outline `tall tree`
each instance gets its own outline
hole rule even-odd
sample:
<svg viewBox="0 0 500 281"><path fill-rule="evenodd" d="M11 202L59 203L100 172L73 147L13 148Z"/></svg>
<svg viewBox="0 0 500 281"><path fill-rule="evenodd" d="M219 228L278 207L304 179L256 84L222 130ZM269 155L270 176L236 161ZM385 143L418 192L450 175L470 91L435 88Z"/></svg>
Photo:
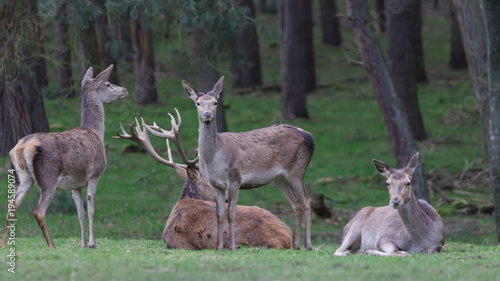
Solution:
<svg viewBox="0 0 500 281"><path fill-rule="evenodd" d="M255 86L262 85L262 80L260 56L259 45L259 40L256 29L255 24L252 22L241 29L236 35L234 41L234 48L232 62L231 66L234 79L233 82L233 87L240 88L245 88ZM249 11L249 15L251 18L255 18L255 8L252 0L236 0L238 6L247 8Z"/></svg>
<svg viewBox="0 0 500 281"><path fill-rule="evenodd" d="M37 81L38 85L41 89L48 86L47 68L45 58L45 49L43 43L43 39L44 37L43 32L43 28L39 25L40 19L39 21L38 7L37 0L28 0L26 4L31 10L30 13L33 17L33 20L36 25L36 31L35 42L34 42L37 46L37 61L35 67L35 72L37 77Z"/></svg>
<svg viewBox="0 0 500 281"><path fill-rule="evenodd" d="M108 14L106 6L105 7L106 0L93 0L93 3L98 6L99 10L99 14L95 15L94 24L97 40L99 53L99 57L102 68L106 68L113 63L114 67L114 70L111 74L109 81L114 84L119 84L117 65L117 59L111 55L109 51L109 46L112 40L109 28L108 19Z"/></svg>
<svg viewBox="0 0 500 281"><path fill-rule="evenodd" d="M371 21L369 13L369 8L367 0L347 0L347 7L348 15L352 19L355 39L362 58L364 67L368 74L372 83L387 129L393 152L398 166L401 167L407 163L412 155L419 150L415 142L410 128L410 124L404 108L397 93L386 63L384 59L378 42L373 34L367 33L366 23ZM419 198L428 199L428 192L425 183L425 173L422 163L416 169L412 181L416 187L416 193Z"/></svg>
<svg viewBox="0 0 500 281"><path fill-rule="evenodd" d="M387 19L386 15L385 4L385 0L376 0L376 4L377 20L379 24L380 31L384 33L385 33L386 27L386 19Z"/></svg>
<svg viewBox="0 0 500 281"><path fill-rule="evenodd" d="M69 40L68 27L69 29L67 7L67 0L63 0L56 3L56 7L54 23L54 33L55 49L56 63L58 75L59 96L63 98L69 98L74 97L75 93L73 88L72 79L71 56L71 48Z"/></svg>
<svg viewBox="0 0 500 281"><path fill-rule="evenodd" d="M278 0L278 12L281 61L281 84L282 114L285 119L305 118L309 118L306 102L306 94L316 89L316 80L315 76L312 31L313 24L312 19L312 15L311 0L300 0L294 1Z"/></svg>
<svg viewBox="0 0 500 281"><path fill-rule="evenodd" d="M0 101L0 157L5 157L18 140L27 135L39 131L48 132L49 128L44 109L42 97L39 88L39 83L35 68L37 64L37 59L39 49L37 45L37 32L38 24L34 19L39 18L33 14L36 10L32 5L36 5L36 1L26 1L6 0L0 14L0 25L5 34L0 40Z"/></svg>
<svg viewBox="0 0 500 281"><path fill-rule="evenodd" d="M78 56L80 61L81 78L90 65L93 67L95 72L101 72L103 69L100 63L97 37L94 24L95 15L100 12L99 8L95 5L91 5L85 0L76 0L68 2L69 13L73 23L76 27L78 52Z"/></svg>
<svg viewBox="0 0 500 281"><path fill-rule="evenodd" d="M418 101L416 78L416 71L418 71L416 67L418 59L415 55L415 42L414 38L415 28L418 24L416 23L417 19L415 9L420 9L419 0L417 1L404 1L400 3L401 7L399 12L391 15L386 29L388 44L388 54L391 72L396 91L399 95L409 120L410 120L410 128L416 140L424 140L427 136L425 131Z"/></svg>
<svg viewBox="0 0 500 281"><path fill-rule="evenodd" d="M403 5L407 5L407 9L410 11L409 16L410 24L409 34L411 42L413 53L415 57L414 64L415 62L415 81L418 83L428 83L428 78L426 72L424 56L423 48L422 31L422 15L421 11L422 7L422 0L409 0L405 1L401 1ZM388 1L394 1L392 0L385 0Z"/></svg>
<svg viewBox="0 0 500 281"><path fill-rule="evenodd" d="M467 63L466 56L460 32L459 24L455 10L450 2L449 8L450 10L450 23L451 29L450 27L451 32L450 41L451 48L449 62L448 64L451 69L458 70L467 68Z"/></svg>
<svg viewBox="0 0 500 281"><path fill-rule="evenodd" d="M342 40L339 21L337 15L337 7L336 0L320 0L320 18L322 34L322 40L323 44L329 45L338 46L342 43Z"/></svg>
<svg viewBox="0 0 500 281"><path fill-rule="evenodd" d="M491 139L489 153L489 159L490 175L492 187L495 210L495 214L497 241L500 243L500 2L496 0L480 0L486 32L487 52L487 59L489 98L490 111L489 128L489 133Z"/></svg>

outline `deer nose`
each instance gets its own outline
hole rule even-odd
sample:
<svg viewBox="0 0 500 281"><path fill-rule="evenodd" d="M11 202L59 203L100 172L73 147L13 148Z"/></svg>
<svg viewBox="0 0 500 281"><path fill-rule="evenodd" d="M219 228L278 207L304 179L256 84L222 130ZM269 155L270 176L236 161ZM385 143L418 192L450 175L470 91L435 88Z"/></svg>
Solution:
<svg viewBox="0 0 500 281"><path fill-rule="evenodd" d="M396 200L391 200L391 206L395 208L396 208L400 205L401 201L400 199Z"/></svg>
<svg viewBox="0 0 500 281"><path fill-rule="evenodd" d="M207 119L212 118L212 113L210 112L204 112L203 115L203 117Z"/></svg>

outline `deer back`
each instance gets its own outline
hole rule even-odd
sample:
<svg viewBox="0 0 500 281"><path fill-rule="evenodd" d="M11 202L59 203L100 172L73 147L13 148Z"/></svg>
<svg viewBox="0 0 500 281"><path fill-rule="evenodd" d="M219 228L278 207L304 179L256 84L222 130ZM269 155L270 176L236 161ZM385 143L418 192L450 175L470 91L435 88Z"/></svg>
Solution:
<svg viewBox="0 0 500 281"><path fill-rule="evenodd" d="M163 239L169 248L192 249L216 249L217 245L217 219L215 209L216 207L214 202L191 199L182 199L174 206L168 219L163 234ZM279 249L289 249L291 246L291 229L273 214L261 208L254 206L242 206L238 205L236 210L237 214L235 224L235 233L236 245L242 245L258 247L265 247ZM228 223L224 222L224 235L228 236ZM225 237L226 244L229 237Z"/></svg>
<svg viewBox="0 0 500 281"><path fill-rule="evenodd" d="M106 165L106 158L103 144L98 135L89 128L79 127L67 131L58 133L37 133L29 135L20 140L14 148L9 153L13 165L18 172L25 171L38 182L43 179L48 180L54 183L59 183L58 187L63 189L67 188L71 189L86 186L88 178L97 178L104 172Z"/></svg>

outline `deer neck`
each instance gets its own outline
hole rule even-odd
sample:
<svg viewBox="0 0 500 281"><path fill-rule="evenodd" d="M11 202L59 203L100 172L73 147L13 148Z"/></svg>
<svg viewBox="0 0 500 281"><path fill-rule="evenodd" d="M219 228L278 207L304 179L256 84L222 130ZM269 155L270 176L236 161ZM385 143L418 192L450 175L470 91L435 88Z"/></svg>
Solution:
<svg viewBox="0 0 500 281"><path fill-rule="evenodd" d="M216 121L214 120L209 123L205 123L200 121L199 128L199 148L200 158L203 162L208 163L212 161L214 157L215 153L217 149L217 128Z"/></svg>
<svg viewBox="0 0 500 281"><path fill-rule="evenodd" d="M194 199L203 200L200 190L196 182L188 177L185 182L180 196L179 201L183 199Z"/></svg>
<svg viewBox="0 0 500 281"><path fill-rule="evenodd" d="M83 91L82 96L82 102L81 125L82 127L86 127L90 129L96 133L100 138L102 142L104 138L104 123L105 115L104 110L103 103L98 100L94 97Z"/></svg>
<svg viewBox="0 0 500 281"><path fill-rule="evenodd" d="M429 234L434 221L426 212L418 199L416 195L412 195L411 199L400 207L398 211L403 223L405 226L409 234L412 236L413 240L418 240L425 239Z"/></svg>

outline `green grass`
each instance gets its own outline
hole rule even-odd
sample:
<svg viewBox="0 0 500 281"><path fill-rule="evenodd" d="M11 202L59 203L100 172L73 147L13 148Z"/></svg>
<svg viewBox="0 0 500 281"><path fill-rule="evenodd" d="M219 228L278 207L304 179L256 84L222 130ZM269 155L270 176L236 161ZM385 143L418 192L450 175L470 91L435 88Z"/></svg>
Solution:
<svg viewBox="0 0 500 281"><path fill-rule="evenodd" d="M404 280L495 280L500 272L500 248L495 247L461 243L448 243L442 253L434 255L415 254L410 257L391 257L387 258L364 255L357 255L346 257L332 257L335 247L328 245L318 245L315 251L272 250L261 248L244 248L234 252L225 251L219 252L213 250L201 251L167 250L159 240L125 239L119 240L101 239L97 250L77 248L78 239L68 238L58 239L54 241L60 247L56 250L46 248L42 239L30 238L18 239L18 263L15 274L8 273L5 263L0 264L0 280L19 280L19 276L26 280L140 280L328 280L332 279L353 280L387 280L391 279Z"/></svg>
<svg viewBox="0 0 500 281"><path fill-rule="evenodd" d="M316 140L316 150L305 177L305 185L311 195L321 192L335 216L327 221L313 215L312 235L313 246L319 250L311 252L278 251L248 248L231 252L167 250L161 238L166 219L181 192L183 181L170 169L158 164L148 154L122 154L124 149L133 142L111 139L121 123L130 123L135 116L143 116L168 129L170 125L168 114L179 108L183 121L181 132L184 146L192 158L196 152L198 128L197 113L192 101L183 92L180 80L194 81L193 77L178 77L171 53L166 51L176 40L155 39L155 55L162 73L168 73L157 80L160 104L143 107L135 106L134 74L126 66L119 67L122 84L130 90L130 97L105 106L106 114L106 131L105 138L108 166L99 183L96 197L95 230L98 249L80 249L79 225L70 192L57 192L47 215L47 224L58 250L48 249L32 213L38 201L38 186L33 187L17 212L18 223L16 228L18 275L8 275L6 264L7 250L0 250L0 278L72 280L88 279L133 280L177 279L188 280L240 279L261 280L321 280L332 277L353 280L401 279L407 280L493 280L498 274L499 247L495 245L494 221L491 215L460 216L456 212L456 205L444 202L439 194L431 190L430 202L439 210L445 222L447 243L443 252L435 255L414 255L408 258L385 258L360 255L344 258L332 257L342 227L361 207L387 205L388 197L383 178L375 172L371 159L375 158L393 165L394 160L383 121L369 80L363 68L346 62L346 55L356 56L350 27L346 25L341 28L346 46L339 48L322 46L318 27L314 33L317 78L320 85L333 84L327 88L321 88L308 96L309 120L296 120L287 122L310 131ZM424 42L429 84L419 86L419 99L429 140L420 143L426 171L441 173L443 178L460 173L466 168L482 169L487 168L480 124L469 77L467 71L452 72L447 69L449 28L445 8L436 12L424 6ZM255 92L243 95L232 89L228 78L223 91L229 130L244 131L271 125L281 120L280 94ZM274 213L289 226L293 225L293 209L275 185L240 192L239 204L260 206ZM261 51L265 84L279 83L279 54L275 16L266 15L261 20L270 27L261 38ZM45 100L47 116L53 131L67 130L80 124L80 100ZM447 188L453 178L440 184L447 196L470 204L485 205L493 203L487 182L456 182L453 188ZM8 158L0 158L0 202L6 201ZM165 143L153 137L154 147L165 149ZM221 74L229 76L229 68L221 65ZM6 204L0 203L0 216L6 213ZM343 1L338 1L340 12L345 10ZM381 34L380 41L383 48L385 39Z"/></svg>

